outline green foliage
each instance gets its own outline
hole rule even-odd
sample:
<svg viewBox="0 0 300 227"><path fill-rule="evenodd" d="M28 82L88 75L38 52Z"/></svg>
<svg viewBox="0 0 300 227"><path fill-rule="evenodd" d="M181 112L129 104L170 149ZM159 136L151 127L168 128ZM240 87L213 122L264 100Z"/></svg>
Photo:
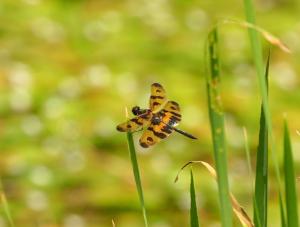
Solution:
<svg viewBox="0 0 300 227"><path fill-rule="evenodd" d="M220 92L220 70L218 50L218 40L217 29L215 28L209 33L208 37L209 69L210 71L206 79L208 103L208 107L210 120L212 138L213 142L214 156L216 166L218 187L219 191L219 196L221 215L222 224L224 227L228 227L232 226L232 213L230 200L229 195L228 177L227 162L227 150L225 141L224 120L224 115L223 110L221 105Z"/></svg>
<svg viewBox="0 0 300 227"><path fill-rule="evenodd" d="M294 168L294 163L291 144L289 132L287 123L285 120L284 125L284 165L285 187L285 193L287 220L287 226L292 227L297 227L299 226L298 219L298 210L297 205L298 201L297 197L295 181L296 181L295 173Z"/></svg>
<svg viewBox="0 0 300 227"><path fill-rule="evenodd" d="M249 28L249 34L250 38L253 57L255 64L257 72L257 77L259 82L259 86L262 98L264 113L266 117L266 121L269 128L270 130L271 128L271 117L268 103L267 94L267 88L264 75L263 62L262 49L261 40L258 33L255 29L251 28ZM246 19L248 22L255 25L256 24L255 13L255 12L252 0L244 0L244 5L245 9Z"/></svg>
<svg viewBox="0 0 300 227"><path fill-rule="evenodd" d="M268 133L263 106L261 106L260 123L259 138L259 142L257 150L256 169L255 187L254 208L254 220L255 226L266 227L267 225L267 221L268 199ZM266 66L265 77L268 85L268 78L270 59L270 54Z"/></svg>
<svg viewBox="0 0 300 227"><path fill-rule="evenodd" d="M199 227L198 216L197 211L196 196L195 192L194 179L192 170L191 168L190 187L190 197L191 201L190 214L190 226L193 227Z"/></svg>
<svg viewBox="0 0 300 227"><path fill-rule="evenodd" d="M267 130L270 139L271 145L271 152L275 170L277 186L279 193L279 199L281 200L282 195L281 190L281 180L278 163L277 158L275 154L275 146L274 142L272 125L271 118L271 114L268 101L267 89L267 85L263 69L263 62L262 47L261 40L257 31L253 28L249 28L249 33L253 58L256 68L259 85L259 89L261 94L262 100L262 105L263 113L265 117L264 121L266 122ZM244 4L246 17L246 21L254 25L256 24L255 12L252 0L244 0ZM264 212L263 217L256 217L256 221L259 219L263 220L266 214L264 213L267 211L261 208L258 208L258 211L254 213L258 216L260 212ZM284 223L284 216L281 216L281 222ZM258 192L256 190L256 197ZM264 168L262 166L258 168ZM261 223L262 225L265 223Z"/></svg>
<svg viewBox="0 0 300 227"><path fill-rule="evenodd" d="M8 221L10 227L15 227L15 226L12 216L9 206L6 196L3 189L2 182L0 182L0 199L1 205L3 209L5 215Z"/></svg>
<svg viewBox="0 0 300 227"><path fill-rule="evenodd" d="M275 153L275 148L273 136L273 132L271 118L271 114L269 106L268 99L267 86L264 73L263 64L262 47L261 40L257 31L253 28L249 28L249 33L253 58L256 68L259 85L259 89L261 94L262 100L263 112L264 114L270 140L272 157L275 169L277 183L278 185L279 194L281 194L281 188L280 184L281 184L280 174L279 170L278 163ZM255 12L252 0L244 0L246 18L247 22L251 23L251 24L255 25L256 21L255 16Z"/></svg>
<svg viewBox="0 0 300 227"><path fill-rule="evenodd" d="M287 226L285 210L284 205L282 199L282 198L279 194L279 200L278 198L279 202L280 213L281 221L281 227L285 227Z"/></svg>
<svg viewBox="0 0 300 227"><path fill-rule="evenodd" d="M128 148L129 150L132 168L133 170L135 181L141 206L144 220L145 227L148 227L148 223L146 210L143 193L142 185L140 177L138 162L136 156L136 152L134 144L133 139L132 133L127 133Z"/></svg>

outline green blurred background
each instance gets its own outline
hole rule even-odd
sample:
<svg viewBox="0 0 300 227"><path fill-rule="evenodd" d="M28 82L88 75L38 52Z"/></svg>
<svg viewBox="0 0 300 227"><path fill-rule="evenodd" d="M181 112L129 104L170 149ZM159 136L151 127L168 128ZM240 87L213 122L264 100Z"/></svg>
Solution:
<svg viewBox="0 0 300 227"><path fill-rule="evenodd" d="M225 19L244 19L243 1L229 0L211 1L189 0L60 0L1 0L0 5L0 169L2 183L16 226L70 227L99 226L110 226L113 218L117 227L127 227L144 226L130 163L125 134L116 131L115 126L125 120L125 107L139 106L147 107L151 82L159 82L164 86L170 99L180 103L183 116L180 128L197 136L200 140L192 141L176 133L151 149L145 150L137 146L146 203L151 227L176 227L189 226L189 171L183 173L178 183L173 183L176 173L184 163L190 160L203 160L213 164L213 160L205 86L204 42L210 29L217 21ZM255 71L252 60L247 30L235 25L221 25L220 30L220 50L223 72L222 97L226 115L230 185L231 189L248 213L252 216L253 173L249 175L244 148L243 126L247 129L251 149L252 167L255 168L255 155L258 137L260 99ZM296 132L300 128L299 111L300 92L299 88L300 24L300 3L295 0L261 0L256 2L258 24L280 38L289 46L293 53L288 55L275 47L271 47L270 100L278 158L282 152L282 120L285 112L290 124L297 174L300 170L300 139ZM194 167L201 226L220 226L217 188L216 184L203 167ZM270 195L269 226L279 226L276 185L271 178L270 185ZM1 207L0 226L9 226ZM270 46L263 40L265 57ZM134 138L138 140L140 133L136 133ZM240 226L236 219L235 226Z"/></svg>

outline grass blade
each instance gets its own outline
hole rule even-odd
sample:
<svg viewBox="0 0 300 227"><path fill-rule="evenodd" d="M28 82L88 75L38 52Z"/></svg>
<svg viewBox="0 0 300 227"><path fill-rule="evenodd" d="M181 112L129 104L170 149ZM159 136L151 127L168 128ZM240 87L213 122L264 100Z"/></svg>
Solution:
<svg viewBox="0 0 300 227"><path fill-rule="evenodd" d="M247 131L245 127L243 127L244 140L245 144L245 149L247 160L247 162L249 174L252 180L252 171L251 164L250 151L248 139Z"/></svg>
<svg viewBox="0 0 300 227"><path fill-rule="evenodd" d="M281 227L285 227L287 226L286 224L285 211L281 195L279 195L279 203L280 207L281 223Z"/></svg>
<svg viewBox="0 0 300 227"><path fill-rule="evenodd" d="M5 215L6 216L10 227L15 227L12 217L9 207L4 191L2 184L2 182L0 182L0 196L1 204L2 204Z"/></svg>
<svg viewBox="0 0 300 227"><path fill-rule="evenodd" d="M267 94L267 87L266 82L264 76L263 62L262 49L261 41L258 32L253 28L249 27L249 33L254 62L255 62L260 91L262 98L263 110L268 131L268 135L270 140L272 160L274 165L276 180L279 194L279 198L282 198L281 185L281 178L277 158L275 152L275 145L274 141L273 134L271 119L271 114L268 101ZM255 27L255 12L252 0L244 0L246 18L247 22L253 24ZM281 215L281 222L284 223L284 216ZM285 214L282 211L281 214Z"/></svg>
<svg viewBox="0 0 300 227"><path fill-rule="evenodd" d="M246 128L244 126L243 130L244 134L245 146L245 152L246 152L248 168L251 181L252 181L253 177L252 176L251 159L250 158L250 151L248 139ZM258 214L257 202L256 201L254 196L253 201L253 205L254 213ZM255 226L256 227L261 227L260 220L259 222L260 218ZM253 183L253 187L254 189L254 185ZM254 192L253 193L254 195ZM254 227L254 224L253 225Z"/></svg>
<svg viewBox="0 0 300 227"><path fill-rule="evenodd" d="M254 227L254 225L252 221L245 210L244 209L239 203L232 193L230 191L230 201L232 205L232 208L235 214L241 223L243 227ZM203 161L189 161L180 169L175 179L175 182L177 182L180 174L183 170L185 168L189 165L197 163L202 164L209 172L213 178L217 181L218 177L217 176L216 170L208 163Z"/></svg>
<svg viewBox="0 0 300 227"><path fill-rule="evenodd" d="M267 212L268 202L267 204L268 196L268 135L263 108L261 106L260 125L259 140L259 144L257 149L256 172L255 184L254 203L254 220L255 226L266 227L267 225Z"/></svg>
<svg viewBox="0 0 300 227"><path fill-rule="evenodd" d="M228 24L235 24L240 26L244 28L251 28L255 30L269 43L279 48L284 52L288 53L292 53L288 46L287 46L277 37L272 34L266 30L258 26L248 22L230 19L226 19L222 21L217 24L223 24L221 23Z"/></svg>
<svg viewBox="0 0 300 227"><path fill-rule="evenodd" d="M258 32L253 27L249 27L249 33L254 62L255 62L259 84L260 94L261 92L264 114L269 136L271 144L271 152L274 165L276 178L278 186L279 194L281 194L281 188L280 184L281 180L278 162L275 153L275 147L274 143L272 126L271 119L271 113L269 107L267 91L267 86L264 74L263 64L262 47L260 38ZM252 0L244 0L245 10L247 22L253 24L255 27L255 12Z"/></svg>
<svg viewBox="0 0 300 227"><path fill-rule="evenodd" d="M142 209L143 216L144 220L145 227L148 227L148 223L147 216L144 199L142 186L140 176L138 164L136 156L136 152L134 144L133 139L132 133L128 132L127 134L128 146L130 154L131 162L133 170L136 186L138 193L139 198Z"/></svg>
<svg viewBox="0 0 300 227"><path fill-rule="evenodd" d="M254 201L255 205L254 210L254 222L256 226L267 227L267 219L268 197L268 131L266 123L263 105L261 105L260 123L259 140L259 144L257 150L256 172L255 187L255 194ZM268 84L268 77L270 58L270 52L269 54L266 66L265 76L266 80L266 84Z"/></svg>
<svg viewBox="0 0 300 227"><path fill-rule="evenodd" d="M297 197L295 182L296 180L294 169L293 157L292 150L289 133L287 122L285 120L284 125L284 164L285 186L286 199L287 219L287 226L292 227L299 227L298 220Z"/></svg>
<svg viewBox="0 0 300 227"><path fill-rule="evenodd" d="M267 124L270 125L271 121L270 120L270 114L268 105L267 92L267 88L266 83L264 77L263 58L262 53L262 46L260 38L258 32L253 28L249 28L249 34L250 38L253 57L256 67L260 90L262 98L263 104L264 113L266 117ZM255 13L253 4L252 0L244 0L245 10L247 22L251 23L251 24L255 25Z"/></svg>
<svg viewBox="0 0 300 227"><path fill-rule="evenodd" d="M216 165L218 186L222 225L224 227L232 227L232 209L230 200L228 179L227 168L227 154L225 142L224 120L224 116L221 104L220 96L219 92L220 80L220 70L218 52L218 41L217 28L215 28L208 34L209 67L210 72L206 78L207 86L207 92L210 121L213 142L214 152L214 157Z"/></svg>
<svg viewBox="0 0 300 227"><path fill-rule="evenodd" d="M198 216L197 211L196 198L194 182L193 173L191 169L191 173L190 190L191 207L190 210L190 226L193 227L199 227Z"/></svg>

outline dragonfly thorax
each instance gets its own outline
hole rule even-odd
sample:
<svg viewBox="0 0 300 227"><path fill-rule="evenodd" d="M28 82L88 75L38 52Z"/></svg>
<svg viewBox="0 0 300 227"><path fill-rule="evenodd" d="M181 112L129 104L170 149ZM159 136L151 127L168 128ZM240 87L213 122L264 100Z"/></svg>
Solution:
<svg viewBox="0 0 300 227"><path fill-rule="evenodd" d="M154 114L151 120L152 124L157 125L161 123L161 118L158 114Z"/></svg>

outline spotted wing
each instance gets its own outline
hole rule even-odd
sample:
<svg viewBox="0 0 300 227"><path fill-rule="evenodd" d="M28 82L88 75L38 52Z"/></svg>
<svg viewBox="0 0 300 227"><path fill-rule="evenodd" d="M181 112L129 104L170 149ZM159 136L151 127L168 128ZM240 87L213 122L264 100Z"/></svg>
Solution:
<svg viewBox="0 0 300 227"><path fill-rule="evenodd" d="M161 118L161 122L158 124L154 124L152 123L143 134L140 139L139 141L141 146L145 148L152 146L157 143L161 140L166 138L174 131L173 127L174 127L179 123L181 119L180 109L179 104L173 101L168 101L164 108L157 114L159 114Z"/></svg>
<svg viewBox="0 0 300 227"><path fill-rule="evenodd" d="M165 106L160 112L160 113L162 117L162 121L163 123L171 126L175 126L181 121L181 117L180 108L178 103L174 101L168 101Z"/></svg>
<svg viewBox="0 0 300 227"><path fill-rule="evenodd" d="M164 122L160 122L158 125L151 124L143 134L140 139L139 142L142 147L147 148L157 143L161 140L164 139L170 135L173 131L172 127L163 123Z"/></svg>
<svg viewBox="0 0 300 227"><path fill-rule="evenodd" d="M121 132L134 132L140 129L145 126L149 125L152 115L151 113L146 113L148 114L143 114L133 118L124 123L117 125L116 129Z"/></svg>
<svg viewBox="0 0 300 227"><path fill-rule="evenodd" d="M166 101L166 93L163 87L158 83L153 83L151 86L150 106L150 109L155 112L160 109L160 108Z"/></svg>

